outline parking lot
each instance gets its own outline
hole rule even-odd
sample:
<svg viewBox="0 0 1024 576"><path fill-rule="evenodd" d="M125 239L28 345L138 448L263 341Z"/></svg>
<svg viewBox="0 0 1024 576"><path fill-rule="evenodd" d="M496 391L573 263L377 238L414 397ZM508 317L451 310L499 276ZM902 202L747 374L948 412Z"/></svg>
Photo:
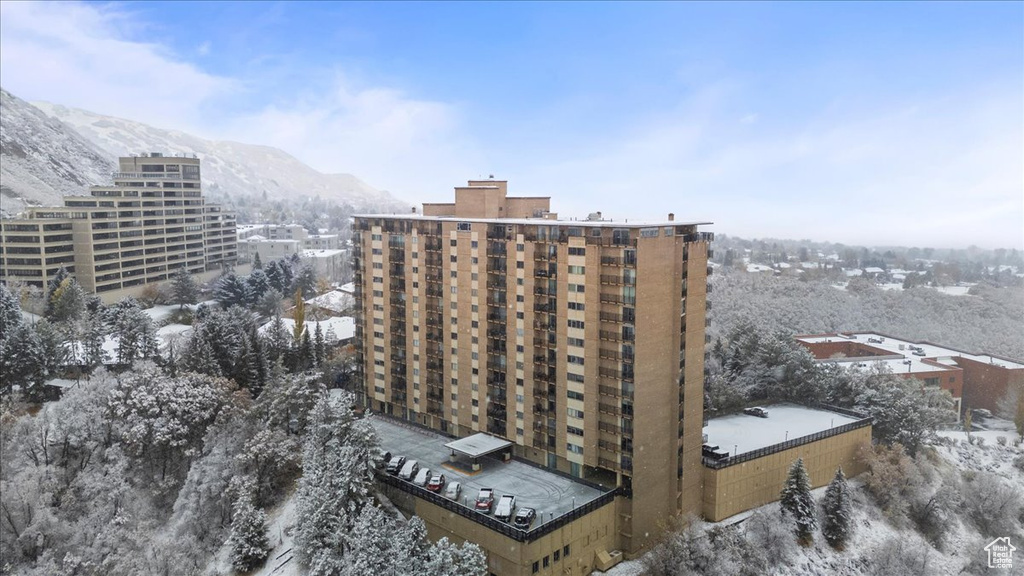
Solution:
<svg viewBox="0 0 1024 576"><path fill-rule="evenodd" d="M481 471L474 473L469 471L469 462L463 458L457 467L448 466L450 451L444 446L451 438L401 422L374 415L371 420L380 438L381 447L395 455L402 455L418 461L420 465L445 474L447 481L459 481L462 486L461 504L472 508L478 491L482 488L494 488L495 503L504 494L516 495L516 508L529 507L537 511L536 527L601 496L605 491L531 465L516 461L503 462L500 458L485 457L480 459Z"/></svg>

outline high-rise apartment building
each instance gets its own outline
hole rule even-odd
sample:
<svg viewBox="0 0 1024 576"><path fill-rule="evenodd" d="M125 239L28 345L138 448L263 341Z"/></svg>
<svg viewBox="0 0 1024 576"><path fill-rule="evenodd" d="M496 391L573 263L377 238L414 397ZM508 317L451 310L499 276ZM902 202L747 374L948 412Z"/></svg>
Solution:
<svg viewBox="0 0 1024 576"><path fill-rule="evenodd" d="M119 172L113 175L113 186L93 186L88 196L65 196L61 207L30 208L26 218L1 220L0 280L15 280L43 288L63 265L84 288L109 300L130 294L144 285L167 280L179 267L195 273L218 269L224 264L233 264L237 257L237 238L234 213L204 202L200 182L200 159L193 157L173 157L154 154L119 158Z"/></svg>
<svg viewBox="0 0 1024 576"><path fill-rule="evenodd" d="M367 407L460 437L483 431L513 441L517 456L558 471L619 488L616 506L619 548L632 553L646 546L662 531L670 517L682 512L701 513L703 377L709 242L712 234L697 230L704 222L677 222L671 214L663 222L609 222L596 214L586 220L560 220L549 212L549 197L507 197L507 182L486 180L455 188L455 203L424 205L422 214L356 216L353 235L357 315L356 342Z"/></svg>

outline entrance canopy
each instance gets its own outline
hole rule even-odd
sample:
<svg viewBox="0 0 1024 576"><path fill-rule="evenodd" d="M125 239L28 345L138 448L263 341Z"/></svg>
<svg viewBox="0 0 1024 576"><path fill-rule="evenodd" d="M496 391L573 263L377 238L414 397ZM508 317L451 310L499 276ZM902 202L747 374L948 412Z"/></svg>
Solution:
<svg viewBox="0 0 1024 576"><path fill-rule="evenodd" d="M476 458L511 447L512 443L506 440L483 433L479 433L445 444L445 447L471 458Z"/></svg>

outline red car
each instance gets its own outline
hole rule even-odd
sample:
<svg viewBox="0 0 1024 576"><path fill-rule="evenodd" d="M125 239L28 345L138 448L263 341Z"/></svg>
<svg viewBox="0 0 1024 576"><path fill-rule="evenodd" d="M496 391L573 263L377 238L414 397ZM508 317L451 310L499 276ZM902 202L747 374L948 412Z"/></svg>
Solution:
<svg viewBox="0 0 1024 576"><path fill-rule="evenodd" d="M438 473L432 475L426 487L430 491L437 493L441 491L444 486L446 482L446 477L442 474Z"/></svg>
<svg viewBox="0 0 1024 576"><path fill-rule="evenodd" d="M475 504L475 510L490 514L494 501L493 489L489 489L485 488L480 490Z"/></svg>

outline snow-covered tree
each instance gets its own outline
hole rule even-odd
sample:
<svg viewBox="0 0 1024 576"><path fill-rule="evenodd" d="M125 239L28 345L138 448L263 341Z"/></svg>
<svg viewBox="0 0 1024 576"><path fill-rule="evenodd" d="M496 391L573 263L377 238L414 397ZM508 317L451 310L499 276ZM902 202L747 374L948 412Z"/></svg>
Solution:
<svg viewBox="0 0 1024 576"><path fill-rule="evenodd" d="M226 276L219 281L216 287L214 295L215 299L225 308L229 308L233 306L246 306L249 301L248 288L245 282L233 273Z"/></svg>
<svg viewBox="0 0 1024 576"><path fill-rule="evenodd" d="M70 274L64 266L61 266L54 275L47 282L45 297L45 311L44 316L48 318L52 317L53 311L53 295L70 275Z"/></svg>
<svg viewBox="0 0 1024 576"><path fill-rule="evenodd" d="M80 319L85 311L85 292L75 279L67 276L54 291L51 296L50 307L51 312L50 317L54 322L67 323L72 323Z"/></svg>
<svg viewBox="0 0 1024 576"><path fill-rule="evenodd" d="M259 270L263 268L262 261L260 257L258 250L254 255L253 264L253 270Z"/></svg>
<svg viewBox="0 0 1024 576"><path fill-rule="evenodd" d="M345 535L369 500L374 481L372 472L377 454L377 438L372 426L363 419L355 420L349 408L350 398L344 398L334 403L326 394L322 394L311 414L303 451L303 475L299 482L295 544L299 559L308 567L312 576L338 575L345 567Z"/></svg>
<svg viewBox="0 0 1024 576"><path fill-rule="evenodd" d="M872 368L868 373L852 372L848 376L861 384L854 384L858 389L855 407L873 416L872 433L874 438L886 444L898 443L904 446L909 454L914 455L923 443L933 437L936 430L941 426L955 421L956 415L953 401L948 391L924 387L917 380L908 380L894 374L883 366Z"/></svg>
<svg viewBox="0 0 1024 576"><path fill-rule="evenodd" d="M182 267L172 276L171 287L172 303L179 305L180 310L187 304L192 304L196 303L199 293L199 287L193 275L187 271L186 267Z"/></svg>
<svg viewBox="0 0 1024 576"><path fill-rule="evenodd" d="M848 483L840 467L827 488L821 503L822 515L822 534L829 545L838 550L843 550L851 535L854 528L852 513L852 503Z"/></svg>
<svg viewBox="0 0 1024 576"><path fill-rule="evenodd" d="M106 320L110 330L110 334L116 338L118 343L116 361L121 364L128 364L139 358L148 358L156 355L157 349L156 331L151 317L142 310L133 298L126 298L107 309Z"/></svg>
<svg viewBox="0 0 1024 576"><path fill-rule="evenodd" d="M813 541L813 534L817 524L813 495L811 493L810 480L803 462L802 458L798 458L791 467L787 479L781 492L780 504L783 511L792 518L795 524L795 532L800 543L806 545Z"/></svg>
<svg viewBox="0 0 1024 576"><path fill-rule="evenodd" d="M266 531L267 518L265 512L254 504L253 487L254 483L250 477L238 483L237 496L233 509L229 542L231 549L231 559L232 565L238 572L249 572L264 562L267 557L270 547Z"/></svg>
<svg viewBox="0 0 1024 576"><path fill-rule="evenodd" d="M250 275L246 279L246 283L248 302L250 306L256 305L266 293L272 289L268 279L264 271L259 269L254 269Z"/></svg>
<svg viewBox="0 0 1024 576"><path fill-rule="evenodd" d="M423 572L431 576L485 576L489 573L485 555L478 545L468 541L459 546L449 541L446 537L443 537L430 547L429 560L425 563Z"/></svg>
<svg viewBox="0 0 1024 576"><path fill-rule="evenodd" d="M299 272L292 281L294 290L301 292L301 298L311 298L316 295L317 279L316 273L312 266L307 264L302 266Z"/></svg>

